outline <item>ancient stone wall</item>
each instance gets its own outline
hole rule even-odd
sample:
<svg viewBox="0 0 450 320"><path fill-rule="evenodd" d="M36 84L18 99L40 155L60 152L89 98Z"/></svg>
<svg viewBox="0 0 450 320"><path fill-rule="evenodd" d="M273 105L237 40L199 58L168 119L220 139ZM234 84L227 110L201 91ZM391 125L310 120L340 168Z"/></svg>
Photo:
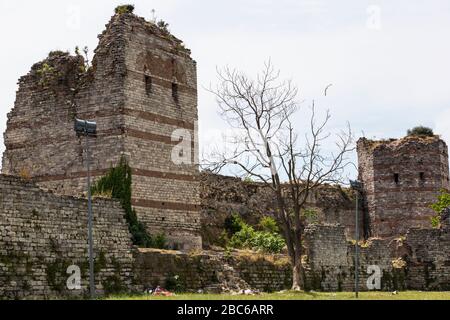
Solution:
<svg viewBox="0 0 450 320"><path fill-rule="evenodd" d="M421 229L415 228L408 231L406 238L406 243L408 251L407 259L408 265L408 272L407 285L410 289L421 290L439 290L446 291L450 290L450 212L448 208L442 216L442 227L439 229Z"/></svg>
<svg viewBox="0 0 450 320"><path fill-rule="evenodd" d="M66 196L58 196L50 192L43 191L34 184L14 177L0 175L0 299L45 299L65 296L82 297L87 295L89 285L87 231L87 200ZM124 212L119 203L109 200L95 200L93 204L94 223L95 283L99 294L120 291L129 291L136 288L132 277L133 251L127 224L124 218ZM81 290L68 291L66 284L68 277L67 268L72 265L77 265L81 270Z"/></svg>
<svg viewBox="0 0 450 320"><path fill-rule="evenodd" d="M450 249L449 226L445 224L439 229L410 229L406 236L392 239L379 239L375 238L359 243L359 266L360 289L364 291L368 290L367 281L374 271L368 272L368 266L376 266L380 268L381 274L381 290L402 290L406 289L423 290L448 290L450 283ZM355 244L346 240L343 227L337 226L315 225L308 227L305 235L306 257L306 288L329 291L349 291L354 290Z"/></svg>
<svg viewBox="0 0 450 320"><path fill-rule="evenodd" d="M220 236L224 228L225 219L235 213L239 214L248 224L257 225L263 216L273 215L276 202L273 194L270 189L259 183L244 181L238 178L229 177L205 173L201 173L200 191L202 222L202 237L205 245L218 244ZM355 238L355 195L353 191L339 186L325 186L312 194L308 202L308 208L316 211L316 216L310 219L310 222L334 224L338 223L344 226L347 237L351 239ZM363 226L363 215L360 214L360 226ZM361 227L361 237L363 228Z"/></svg>
<svg viewBox="0 0 450 320"><path fill-rule="evenodd" d="M0 296L7 299L24 298L28 299L86 295L88 284L87 223L86 200L67 196L61 196L41 189L34 184L15 177L1 175L0 183ZM119 203L109 200L96 199L93 204L96 283L98 293L122 291L141 290L145 287L152 288L158 285L165 287L169 282L184 290L213 292L251 288L263 291L271 291L289 288L292 278L289 260L285 255L266 255L249 251L199 251L183 252L133 248L122 208ZM411 229L406 236L395 239L371 239L360 243L360 290L367 290L368 266L375 265L381 269L381 286L383 290L415 289L420 290L450 290L450 227L448 215L443 214L441 229ZM344 226L312 224L305 231L305 243L306 249L304 262L307 290L350 291L354 289L354 243L346 239ZM82 290L70 291L66 290L67 268L71 265L79 265L82 273Z"/></svg>
<svg viewBox="0 0 450 320"><path fill-rule="evenodd" d="M151 249L139 249L135 269L139 280L146 288L153 288L159 285L173 290L175 284L180 290L212 292L238 291L250 288L268 292L290 288L292 279L290 264L286 256L280 255L264 255L253 252L236 250L229 253L217 251L202 251L187 253L176 251L166 251Z"/></svg>
<svg viewBox="0 0 450 320"><path fill-rule="evenodd" d="M98 126L98 137L91 140L91 167L94 180L102 176L124 156L128 159L133 174L132 203L141 219L152 233L164 232L174 246L186 249L201 247L198 184L197 178L198 168L194 161L197 157L198 148L179 150L173 148L182 140L189 147L196 146L197 95L196 64L190 57L190 52L181 42L165 30L130 13L115 14L100 37L91 68L87 69L84 59L79 55L74 56L61 52L53 52L44 60L34 65L29 73L19 80L19 87L14 108L8 115L7 129L4 135L6 148L3 158L3 173L31 178L43 187L65 195L78 195L86 190L86 156L84 139L76 137L73 128L74 118L86 119L96 121ZM177 157L187 157L187 164L174 163L172 155L175 149Z"/></svg>
<svg viewBox="0 0 450 320"><path fill-rule="evenodd" d="M174 285L174 278L180 287L191 291L204 290L208 292L217 292L224 289L233 291L248 288L270 291L290 288L292 279L291 269L288 257L283 255L264 255L253 252L236 250L230 253L222 251L207 251L187 253L146 249L141 249L137 256L135 269L140 282L147 287ZM450 263L449 259L450 243L448 226L444 225L442 229L414 229L409 231L406 238L388 239L370 239L359 243L359 291L369 291L367 284L371 276L370 284L375 285L374 272L380 271L380 289L385 291L404 290L448 290L450 285ZM305 279L305 289L320 291L353 291L355 287L354 273L355 269L355 243L346 239L344 227L333 225L310 225L305 232L305 244L306 250L304 259Z"/></svg>
<svg viewBox="0 0 450 320"><path fill-rule="evenodd" d="M363 138L358 141L358 152L360 179L364 184L364 194L367 207L370 235L376 237L386 237L404 235L409 228L416 227L430 227L430 217L436 215L429 206L435 201L440 189L449 189L448 150L446 143L437 136L429 137L409 136L402 139L383 141L371 141Z"/></svg>
<svg viewBox="0 0 450 320"><path fill-rule="evenodd" d="M307 288L311 289L329 291L350 291L354 290L355 284L354 280L355 254L355 244L346 240L343 228L339 226L315 225L308 228L306 232L305 239L307 262L306 266ZM379 267L382 274L381 288L385 290L403 289L404 284L393 284L392 277L401 277L396 273L400 273L404 270L394 270L392 263L396 258L396 242L392 243L390 240L372 239L367 240L359 243L359 265L360 291L368 291L366 284L367 280L370 275L367 271L368 266L375 265Z"/></svg>

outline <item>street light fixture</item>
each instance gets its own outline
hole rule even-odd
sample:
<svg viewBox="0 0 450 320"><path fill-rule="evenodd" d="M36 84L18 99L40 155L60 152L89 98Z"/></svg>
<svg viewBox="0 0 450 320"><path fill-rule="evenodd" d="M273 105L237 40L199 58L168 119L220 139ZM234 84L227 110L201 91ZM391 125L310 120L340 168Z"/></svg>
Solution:
<svg viewBox="0 0 450 320"><path fill-rule="evenodd" d="M75 119L74 129L78 137L85 136L86 146L86 150L87 178L88 200L88 231L89 253L89 262L90 284L90 291L91 299L95 299L96 295L95 290L94 271L93 248L93 222L92 205L91 192L90 169L89 140L89 137L97 137L97 126L96 122L87 121L85 120Z"/></svg>
<svg viewBox="0 0 450 320"><path fill-rule="evenodd" d="M356 199L355 222L355 237L356 241L355 246L355 293L357 299L359 296L359 244L358 246L359 240L359 211L358 213L359 207L359 192L361 192L363 187L363 183L357 180L350 180L350 187L356 191Z"/></svg>

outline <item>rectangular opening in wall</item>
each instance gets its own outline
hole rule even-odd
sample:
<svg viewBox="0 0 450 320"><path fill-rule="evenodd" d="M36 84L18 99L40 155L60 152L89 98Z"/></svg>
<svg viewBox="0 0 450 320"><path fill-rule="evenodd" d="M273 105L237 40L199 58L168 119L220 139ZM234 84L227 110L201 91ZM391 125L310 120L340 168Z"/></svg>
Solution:
<svg viewBox="0 0 450 320"><path fill-rule="evenodd" d="M425 173L424 172L420 172L419 177L420 177L420 181L423 182L425 181Z"/></svg>
<svg viewBox="0 0 450 320"><path fill-rule="evenodd" d="M152 93L152 78L150 76L146 75L145 76L145 86L146 94L149 95Z"/></svg>
<svg viewBox="0 0 450 320"><path fill-rule="evenodd" d="M397 184L399 184L399 175L400 174L396 173L394 175L394 182Z"/></svg>
<svg viewBox="0 0 450 320"><path fill-rule="evenodd" d="M177 104L179 100L178 91L178 84L176 83L172 83L172 96L176 103L177 101Z"/></svg>

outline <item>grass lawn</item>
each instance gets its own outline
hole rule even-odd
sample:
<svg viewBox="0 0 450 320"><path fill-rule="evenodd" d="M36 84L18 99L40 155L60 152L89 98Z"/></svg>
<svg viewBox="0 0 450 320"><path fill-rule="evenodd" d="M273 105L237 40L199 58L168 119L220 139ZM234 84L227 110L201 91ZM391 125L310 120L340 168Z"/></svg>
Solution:
<svg viewBox="0 0 450 320"><path fill-rule="evenodd" d="M329 293L317 292L291 292L278 293L270 293L251 296L243 295L231 295L209 294L178 294L172 297L137 296L116 296L107 298L106 300L355 300L354 293L348 292ZM432 292L410 291L406 291L404 292L399 292L395 295L389 292L364 292L360 293L359 300L450 300L450 292Z"/></svg>

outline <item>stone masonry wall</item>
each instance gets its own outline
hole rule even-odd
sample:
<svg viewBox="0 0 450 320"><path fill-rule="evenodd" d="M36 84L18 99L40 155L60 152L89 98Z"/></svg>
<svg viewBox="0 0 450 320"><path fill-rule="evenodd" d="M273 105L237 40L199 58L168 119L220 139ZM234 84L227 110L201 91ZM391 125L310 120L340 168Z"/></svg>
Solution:
<svg viewBox="0 0 450 320"><path fill-rule="evenodd" d="M173 246L184 249L201 248L198 180L198 167L194 164L197 157L198 148L178 150L177 155L187 156L188 164L174 164L172 154L175 146L184 141L188 147L196 147L197 93L196 64L190 57L190 51L177 39L165 30L130 13L115 14L100 37L90 69L86 69L83 57L62 52L52 52L47 58L33 66L30 72L19 80L19 88L13 110L8 115L7 129L4 135L6 148L3 158L2 173L31 178L42 187L64 195L78 195L86 191L86 163L85 140L76 136L73 128L74 118L97 121L98 136L90 142L92 176L94 180L102 176L124 156L128 159L133 174L132 203L138 215L152 234L164 232Z"/></svg>
<svg viewBox="0 0 450 320"><path fill-rule="evenodd" d="M379 239L373 238L359 244L360 248L360 267L358 272L360 280L360 288L363 292L368 289L366 283L369 276L368 267L374 265L379 267L381 271L381 290L448 290L450 286L450 249L449 226L448 222L439 229L410 229L406 236L394 239ZM343 227L337 226L316 225L308 227L305 237L305 244L307 248L306 277L307 281L306 285L308 289L331 291L352 291L354 286L355 244L346 240Z"/></svg>
<svg viewBox="0 0 450 320"><path fill-rule="evenodd" d="M237 291L249 288L267 292L290 288L292 279L289 261L284 255L264 255L253 252L235 250L229 254L217 251L202 251L187 253L176 251L166 251L151 249L140 249L137 256L135 270L137 271L139 281L147 288L153 288L157 286L170 287L177 276L176 282L181 290L196 291L201 290L209 292Z"/></svg>
<svg viewBox="0 0 450 320"><path fill-rule="evenodd" d="M317 225L311 227L306 231L305 244L307 248L307 265L306 269L307 281L307 287L311 289L329 291L352 291L354 288L355 244L346 240L342 227L336 226L321 226ZM392 275L397 273L393 270L392 261L396 258L389 240L371 239L366 242L359 242L360 258L360 266L359 270L360 288L363 292L367 290L366 283L368 277L367 268L370 264L379 266L383 274L382 281L382 289L387 290L402 289L393 285L392 280Z"/></svg>
<svg viewBox="0 0 450 320"><path fill-rule="evenodd" d="M220 244L220 236L224 228L225 219L235 213L239 214L248 224L257 225L262 217L268 215L273 215L276 202L273 194L270 190L259 183L247 182L237 178L222 176L202 172L200 180L200 189L202 224L202 237L206 246ZM334 186L326 186L313 193L309 200L308 207L316 212L317 216L309 222L334 224L338 223L342 225L348 238L355 238L355 193L351 190ZM360 215L361 236L362 238L363 214Z"/></svg>
<svg viewBox="0 0 450 320"><path fill-rule="evenodd" d="M436 214L429 206L434 202L441 189L449 189L448 149L446 143L437 136L425 137L408 136L402 139L383 141L371 141L364 138L360 139L357 144L359 164L360 179L364 184L364 194L369 218L368 225L370 229L370 236L379 237L386 237L404 235L409 228L416 227L422 227L427 228L431 226L430 218Z"/></svg>
<svg viewBox="0 0 450 320"><path fill-rule="evenodd" d="M408 256L406 257L408 264L408 269L407 286L412 289L419 290L435 290L450 291L450 212L448 208L442 216L442 227L439 229L421 229L415 228L408 231L406 238L406 243L408 251Z"/></svg>
<svg viewBox="0 0 450 320"><path fill-rule="evenodd" d="M89 285L87 231L87 200L66 196L58 196L40 189L35 184L13 177L0 175L0 298L5 299L46 299L65 296L70 297L81 297L87 295ZM120 203L108 200L95 200L93 204L96 287L99 293L109 293L121 290L129 291L136 288L132 277L133 257L131 239ZM66 282L69 276L66 272L69 265L77 265L81 270L82 290L67 291Z"/></svg>
<svg viewBox="0 0 450 320"><path fill-rule="evenodd" d="M140 249L136 257L136 270L140 283L149 288L172 285L176 276L176 283L182 288L192 291L203 290L207 292L218 292L222 290L235 290L250 288L265 291L290 289L292 278L291 269L288 257L284 255L265 255L254 252L233 250L230 254L223 251L202 251L186 253L148 249ZM441 229L413 229L408 232L407 236L395 239L379 239L373 238L359 243L359 290L368 291L367 282L373 271L369 272L368 266L375 266L379 268L381 290L387 291L402 290L448 290L450 286L450 249L449 226L447 222ZM309 225L305 233L305 244L306 250L304 259L305 279L305 289L320 291L354 291L355 243L346 239L344 227L333 225Z"/></svg>

